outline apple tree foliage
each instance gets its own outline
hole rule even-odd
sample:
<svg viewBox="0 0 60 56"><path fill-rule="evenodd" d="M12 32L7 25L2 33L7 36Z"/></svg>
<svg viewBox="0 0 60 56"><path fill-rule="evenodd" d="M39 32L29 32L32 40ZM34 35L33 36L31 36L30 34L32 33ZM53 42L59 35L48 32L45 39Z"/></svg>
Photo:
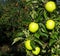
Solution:
<svg viewBox="0 0 60 56"><path fill-rule="evenodd" d="M50 56L48 55L53 56L59 56L60 54L60 8L57 4L55 0L54 1L56 4L56 8L57 6L56 10L55 10L51 13L46 10L45 7L45 3L51 0L0 0L0 56L4 55L9 56L9 55L12 56L16 56L14 55L19 56L19 55L22 56L34 56L31 51L27 50L26 49L24 45L24 41L27 39L33 40L31 42L31 46L32 46L34 50L35 46L39 46L41 49L39 55L36 56ZM30 22L35 22L39 24L39 28L37 32L33 33L30 32L28 28ZM46 28L45 24L48 19L50 19L54 20L56 24L54 29L52 30L50 30L46 29Z"/></svg>

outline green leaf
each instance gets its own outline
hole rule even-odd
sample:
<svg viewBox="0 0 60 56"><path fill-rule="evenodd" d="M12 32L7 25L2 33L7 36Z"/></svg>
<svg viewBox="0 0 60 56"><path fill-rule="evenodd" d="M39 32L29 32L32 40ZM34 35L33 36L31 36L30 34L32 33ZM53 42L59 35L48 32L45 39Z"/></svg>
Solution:
<svg viewBox="0 0 60 56"><path fill-rule="evenodd" d="M24 35L24 33L22 32L18 32L16 35L16 37L20 37Z"/></svg>
<svg viewBox="0 0 60 56"><path fill-rule="evenodd" d="M31 45L34 50L36 46L34 41L32 39L30 43Z"/></svg>
<svg viewBox="0 0 60 56"><path fill-rule="evenodd" d="M34 41L35 42L39 44L39 45L43 47L44 46L44 42L39 39L35 38Z"/></svg>
<svg viewBox="0 0 60 56"><path fill-rule="evenodd" d="M60 49L57 49L55 50L56 54L60 55Z"/></svg>
<svg viewBox="0 0 60 56"><path fill-rule="evenodd" d="M39 35L44 36L48 38L48 34L41 32L39 33L41 34Z"/></svg>
<svg viewBox="0 0 60 56"><path fill-rule="evenodd" d="M50 37L53 39L58 39L58 33L53 31Z"/></svg>
<svg viewBox="0 0 60 56"><path fill-rule="evenodd" d="M47 31L45 25L46 24L40 23L39 23L42 33L43 32L47 33Z"/></svg>
<svg viewBox="0 0 60 56"><path fill-rule="evenodd" d="M23 40L25 38L19 37L15 38L14 37L12 44L12 45L19 41L19 40Z"/></svg>
<svg viewBox="0 0 60 56"><path fill-rule="evenodd" d="M39 39L40 35L38 32L34 34L34 38L35 37Z"/></svg>
<svg viewBox="0 0 60 56"><path fill-rule="evenodd" d="M37 13L35 10L32 10L30 13L31 16L34 20L38 14Z"/></svg>
<svg viewBox="0 0 60 56"><path fill-rule="evenodd" d="M49 46L53 46L56 42L56 40L54 39L50 39L49 44Z"/></svg>
<svg viewBox="0 0 60 56"><path fill-rule="evenodd" d="M46 20L48 16L47 15L46 11L44 9L44 17Z"/></svg>

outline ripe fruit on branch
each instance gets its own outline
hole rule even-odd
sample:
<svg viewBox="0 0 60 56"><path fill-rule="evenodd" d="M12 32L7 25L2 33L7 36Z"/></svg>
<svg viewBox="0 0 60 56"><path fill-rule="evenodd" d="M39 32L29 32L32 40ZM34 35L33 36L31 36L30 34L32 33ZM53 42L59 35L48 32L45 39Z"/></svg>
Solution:
<svg viewBox="0 0 60 56"><path fill-rule="evenodd" d="M45 8L48 12L52 12L56 9L56 5L55 2L51 1L50 1L45 4Z"/></svg>
<svg viewBox="0 0 60 56"><path fill-rule="evenodd" d="M31 50L32 50L32 48L30 44L31 40L27 40L26 39L25 44L26 49Z"/></svg>
<svg viewBox="0 0 60 56"><path fill-rule="evenodd" d="M46 24L46 28L50 30L54 29L55 25L55 21L51 20L47 20Z"/></svg>
<svg viewBox="0 0 60 56"><path fill-rule="evenodd" d="M32 52L34 55L38 55L40 52L40 47L36 47L34 51L33 49Z"/></svg>
<svg viewBox="0 0 60 56"><path fill-rule="evenodd" d="M29 31L33 33L37 31L39 27L38 23L32 22L29 24Z"/></svg>

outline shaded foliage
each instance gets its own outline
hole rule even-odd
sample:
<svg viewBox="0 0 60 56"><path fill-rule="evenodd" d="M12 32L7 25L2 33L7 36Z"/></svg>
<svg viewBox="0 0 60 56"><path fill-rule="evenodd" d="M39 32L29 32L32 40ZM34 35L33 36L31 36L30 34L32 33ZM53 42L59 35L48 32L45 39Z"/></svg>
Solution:
<svg viewBox="0 0 60 56"><path fill-rule="evenodd" d="M54 55L59 56L60 54L60 10L58 6L57 7L55 11L51 13L47 12L44 6L45 4L48 0L1 0L0 3L0 56L20 56L18 55L25 56L34 56L31 52L31 51L26 52L26 49L24 45L24 41L27 39L29 39L33 40L36 44L36 45L40 46L41 50L41 51L38 56L50 56L48 55L52 56L56 56ZM35 33L31 34L33 33L29 32L28 27L29 23L33 21L36 22L39 24L39 30ZM55 21L56 23L56 25L54 29L50 31L51 30L47 30L45 24L47 19L51 19ZM17 38L18 39L19 36L19 40L17 41L13 39ZM13 41L14 43L12 46ZM17 42L14 42L15 41ZM4 50L6 51L3 51Z"/></svg>

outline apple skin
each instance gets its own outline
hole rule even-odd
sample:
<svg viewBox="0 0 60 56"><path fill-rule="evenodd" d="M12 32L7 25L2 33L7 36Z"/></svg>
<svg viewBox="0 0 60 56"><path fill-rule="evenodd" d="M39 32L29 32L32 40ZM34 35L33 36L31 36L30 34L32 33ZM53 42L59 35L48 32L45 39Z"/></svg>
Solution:
<svg viewBox="0 0 60 56"><path fill-rule="evenodd" d="M29 31L33 33L35 33L38 29L39 27L38 23L32 22L29 24Z"/></svg>
<svg viewBox="0 0 60 56"><path fill-rule="evenodd" d="M33 49L32 52L34 55L38 55L40 52L40 47L36 47L34 51Z"/></svg>
<svg viewBox="0 0 60 56"><path fill-rule="evenodd" d="M27 40L26 39L25 44L26 49L31 50L32 50L32 48L30 44L31 40Z"/></svg>
<svg viewBox="0 0 60 56"><path fill-rule="evenodd" d="M50 1L45 4L45 8L48 12L52 12L56 9L56 5L55 2L51 1Z"/></svg>
<svg viewBox="0 0 60 56"><path fill-rule="evenodd" d="M55 25L55 21L54 21L50 19L51 20L47 20L46 23L46 28L50 30L54 29Z"/></svg>

